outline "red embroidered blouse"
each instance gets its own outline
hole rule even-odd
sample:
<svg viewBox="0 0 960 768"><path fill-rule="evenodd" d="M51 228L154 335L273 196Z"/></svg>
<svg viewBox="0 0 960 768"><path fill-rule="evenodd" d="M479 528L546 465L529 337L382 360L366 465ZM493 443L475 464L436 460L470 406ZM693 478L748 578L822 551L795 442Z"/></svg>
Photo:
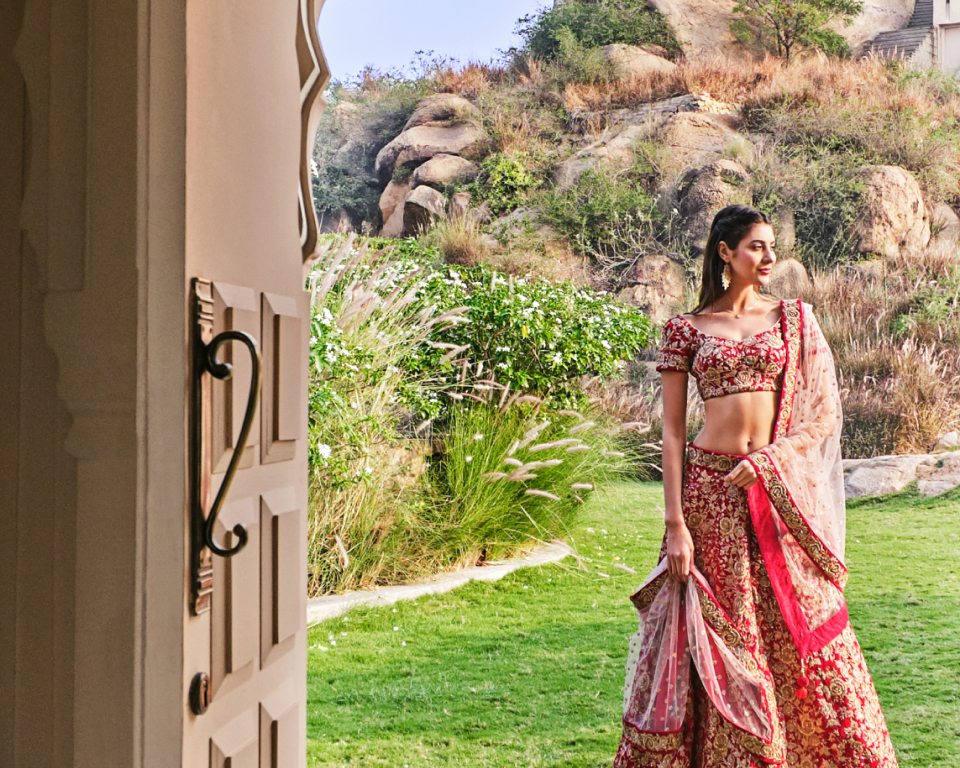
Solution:
<svg viewBox="0 0 960 768"><path fill-rule="evenodd" d="M782 377L786 362L786 348L783 340L779 322L764 331L741 340L737 340L702 333L680 314L664 323L656 371L673 370L694 374L701 398L705 399L744 391L779 391L782 385Z"/></svg>

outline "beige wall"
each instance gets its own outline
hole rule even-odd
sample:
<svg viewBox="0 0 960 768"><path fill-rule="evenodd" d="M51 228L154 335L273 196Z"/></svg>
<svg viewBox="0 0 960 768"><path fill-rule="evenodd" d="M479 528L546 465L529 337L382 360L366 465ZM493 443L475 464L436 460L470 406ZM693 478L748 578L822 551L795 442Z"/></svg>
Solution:
<svg viewBox="0 0 960 768"><path fill-rule="evenodd" d="M213 248L238 264L290 258L283 270L263 270L261 289L289 293L302 285L296 195L301 119L315 125L315 114L298 108L303 94L325 83L326 71L305 90L297 79L294 27L298 1L289 0L267 48L234 62L211 88L195 88L206 114L188 133L187 42L191 21L184 0L7 0L0 5L0 453L0 764L3 768L181 766L184 727L185 517L187 465L185 419L188 395L186 285ZM239 161L208 120L225 83L225 120L236 121L264 150L249 160L273 180L271 189L239 189L235 200L220 194L230 173L243 185ZM191 28L229 45L236 6L223 2L192 7L190 13L211 15ZM263 112L245 122L243 93L258 93L283 120ZM282 12L273 0L246 3L269 22ZM283 72L290 89L271 89L260 72ZM267 205L276 230L253 227ZM300 0L300 12L319 13L319 0ZM198 56L216 48L198 37L191 43ZM204 148L191 170L187 146Z"/></svg>
<svg viewBox="0 0 960 768"><path fill-rule="evenodd" d="M15 0L0 11L0 158L0 201L2 205L0 315L0 607L0 765L13 767L179 765L182 699L180 687L183 544L185 362L183 284L183 7L176 3L118 3L101 0Z"/></svg>

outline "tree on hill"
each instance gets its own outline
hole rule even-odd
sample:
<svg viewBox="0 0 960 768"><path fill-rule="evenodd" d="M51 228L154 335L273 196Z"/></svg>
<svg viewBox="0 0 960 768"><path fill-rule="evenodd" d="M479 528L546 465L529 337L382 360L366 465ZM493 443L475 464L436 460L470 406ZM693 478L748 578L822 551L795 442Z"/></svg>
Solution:
<svg viewBox="0 0 960 768"><path fill-rule="evenodd" d="M789 60L797 47L815 49L838 55L847 55L849 51L846 41L840 34L825 27L831 21L840 20L849 25L862 9L862 0L738 0L733 12L741 16L731 22L731 29L740 42L748 42L751 38L757 40L766 48Z"/></svg>
<svg viewBox="0 0 960 768"><path fill-rule="evenodd" d="M561 58L564 39L572 34L577 44L588 49L619 43L634 45L654 44L664 47L671 58L678 56L681 50L663 14L647 5L646 0L566 0L519 19L515 32L524 40L523 53L545 60Z"/></svg>

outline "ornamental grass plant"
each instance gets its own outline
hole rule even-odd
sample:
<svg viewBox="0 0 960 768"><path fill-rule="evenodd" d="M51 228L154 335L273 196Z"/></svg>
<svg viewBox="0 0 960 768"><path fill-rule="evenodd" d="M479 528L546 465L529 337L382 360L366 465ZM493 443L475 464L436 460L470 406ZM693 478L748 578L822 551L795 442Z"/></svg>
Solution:
<svg viewBox="0 0 960 768"><path fill-rule="evenodd" d="M440 460L431 469L432 477L434 526L446 542L460 541L459 559L464 564L503 557L532 542L547 542L554 538L567 538L584 502L596 488L625 471L625 454L616 450L615 428L605 427L573 410L542 410L542 401L532 396L510 396L506 388L491 387L484 396L453 411L445 435L445 449Z"/></svg>

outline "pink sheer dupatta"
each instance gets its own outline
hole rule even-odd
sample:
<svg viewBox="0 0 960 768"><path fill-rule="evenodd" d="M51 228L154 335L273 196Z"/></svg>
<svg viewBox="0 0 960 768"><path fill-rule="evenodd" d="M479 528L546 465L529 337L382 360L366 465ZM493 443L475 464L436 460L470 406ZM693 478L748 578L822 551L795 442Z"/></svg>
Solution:
<svg viewBox="0 0 960 768"><path fill-rule="evenodd" d="M820 650L843 631L848 622L843 590L847 574L844 564L845 506L840 445L842 414L833 358L809 306L798 300L782 302L781 330L788 352L773 443L746 456L761 479L747 491L747 502L754 531L780 608L801 659ZM693 668L713 704L728 721L760 741L769 743L775 706L764 694L752 649L745 647L701 574L694 568L685 586L668 578L664 559L631 598L639 611L640 629L631 642L624 699L624 722L629 737L640 748L663 752L677 747Z"/></svg>

